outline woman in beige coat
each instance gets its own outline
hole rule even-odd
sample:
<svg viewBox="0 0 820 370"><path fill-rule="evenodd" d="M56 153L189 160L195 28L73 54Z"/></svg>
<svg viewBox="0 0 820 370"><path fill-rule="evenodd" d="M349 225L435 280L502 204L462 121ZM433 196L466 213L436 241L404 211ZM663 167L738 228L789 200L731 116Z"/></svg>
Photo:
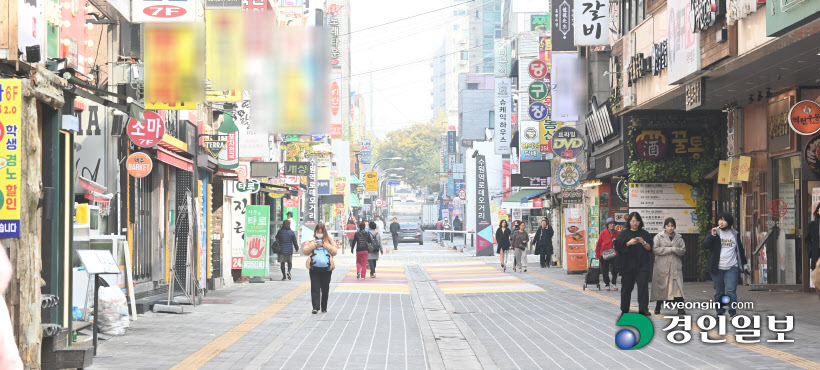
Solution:
<svg viewBox="0 0 820 370"><path fill-rule="evenodd" d="M338 249L335 243L328 233L324 224L320 223L315 226L313 240L306 242L303 248L303 253L309 256L306 262L306 267L309 271L311 284L312 312L314 315L321 309L322 313L327 313L327 307L330 281L332 272L335 267L335 263L332 258L337 254Z"/></svg>
<svg viewBox="0 0 820 370"><path fill-rule="evenodd" d="M670 217L664 221L664 232L659 233L654 237L653 250L655 258L651 294L650 300L657 301L654 313L659 314L662 305L664 301L684 302L682 264L681 258L685 254L686 250L685 244L680 234L675 232L676 224L674 219ZM686 314L681 306L678 310L679 315Z"/></svg>

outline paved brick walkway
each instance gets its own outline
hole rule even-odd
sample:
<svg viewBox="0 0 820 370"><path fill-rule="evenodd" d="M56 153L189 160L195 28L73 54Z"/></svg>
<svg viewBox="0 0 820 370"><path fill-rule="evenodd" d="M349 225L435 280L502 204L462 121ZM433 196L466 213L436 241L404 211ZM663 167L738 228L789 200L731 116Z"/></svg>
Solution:
<svg viewBox="0 0 820 370"><path fill-rule="evenodd" d="M670 319L659 316L652 317L655 330L653 342L640 350L624 351L613 345L619 311L619 292L581 290L582 275L568 275L562 269L532 269L527 273L503 273L498 267L498 257L474 257L430 244L423 246L405 245L380 257L376 279L356 280L352 254L339 255L332 282L328 313L311 315L307 271L296 262L292 281L275 281L262 284L241 284L208 294L208 299L226 300L226 304L205 304L195 308L187 307L184 315L148 313L132 324L128 334L102 343L93 369L154 369L173 368L244 369L491 369L672 368L721 369L820 368L820 307L814 295L794 293L750 292L741 287L739 297L755 303L754 313L791 312L796 316L795 329L788 335L796 343L772 344L764 340L775 335L762 325L762 343L750 345L732 343L702 344L699 331L692 331L693 341L683 345L670 344L663 331ZM710 283L686 283L688 300L704 300L710 298ZM537 266L536 256L530 256L530 266ZM694 320L707 312L691 312Z"/></svg>

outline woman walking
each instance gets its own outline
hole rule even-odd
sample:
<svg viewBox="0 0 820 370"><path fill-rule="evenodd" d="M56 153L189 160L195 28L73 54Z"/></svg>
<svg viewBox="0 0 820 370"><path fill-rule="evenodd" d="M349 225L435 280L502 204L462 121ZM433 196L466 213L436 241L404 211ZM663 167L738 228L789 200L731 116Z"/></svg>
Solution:
<svg viewBox="0 0 820 370"><path fill-rule="evenodd" d="M331 275L335 265L333 258L337 253L338 249L335 243L328 233L324 224L318 223L314 230L314 238L306 243L302 251L309 256L306 262L306 267L309 271L311 285L312 313L316 314L320 308L323 313L327 313L327 305Z"/></svg>
<svg viewBox="0 0 820 370"><path fill-rule="evenodd" d="M526 225L523 221L518 224L519 228L512 234L511 241L511 245L515 250L515 262L513 271L527 272L526 249L528 248L529 238L529 234L525 231Z"/></svg>
<svg viewBox="0 0 820 370"><path fill-rule="evenodd" d="M282 227L276 234L276 239L279 243L280 247L280 251L278 257L282 274L282 280L291 280L292 258L293 254L298 250L298 242L295 234L291 229L291 224L290 220L284 220ZM287 272L286 269L286 263L287 265Z"/></svg>
<svg viewBox="0 0 820 370"><path fill-rule="evenodd" d="M541 268L546 268L550 266L553 249L552 240L554 233L554 231L551 226L546 220L542 220L541 225L536 232L534 239L536 244L535 253L536 255L540 255L540 264Z"/></svg>
<svg viewBox="0 0 820 370"><path fill-rule="evenodd" d="M644 224L639 212L631 212L626 220L628 228L620 233L614 244L618 254L617 261L622 276L621 307L622 313L628 313L630 309L631 294L637 283L639 313L649 316L651 315L648 309L649 293L648 281L650 272L652 241L651 236L644 228Z"/></svg>
<svg viewBox="0 0 820 370"><path fill-rule="evenodd" d="M686 251L685 244L681 235L675 232L676 226L676 221L671 217L664 220L664 232L658 233L653 240L653 251L656 256L654 266L651 295L650 300L655 300L656 304L654 314L660 314L661 307L664 301L673 301L684 302L683 288L682 257ZM681 308L677 311L679 315L684 315L686 311Z"/></svg>
<svg viewBox="0 0 820 370"><path fill-rule="evenodd" d="M595 252L596 256L599 260L606 290L609 291L611 290L618 291L617 284L618 270L616 262L617 253L614 248L614 243L620 233L615 229L616 223L615 218L609 217L606 223L606 229L599 234L599 238L597 242ZM612 277L611 281L612 285L610 289L610 272Z"/></svg>
<svg viewBox="0 0 820 370"><path fill-rule="evenodd" d="M500 223L495 235L496 241L498 246L497 249L497 253L499 253L500 259L500 263L503 271L506 271L507 252L510 247L510 241L511 231L508 226L508 222L506 220L502 220Z"/></svg>
<svg viewBox="0 0 820 370"><path fill-rule="evenodd" d="M369 251L368 256L368 264L370 268L370 277L375 279L375 271L379 255L384 253L384 248L383 250L382 243L381 230L377 229L379 225L375 222L371 221L369 224L370 228L370 234L373 241L373 250Z"/></svg>
<svg viewBox="0 0 820 370"><path fill-rule="evenodd" d="M368 225L363 221L360 221L358 225L358 231L355 232L354 237L351 243L351 253L355 253L356 257L357 279L365 279L366 277L368 256L369 252L368 244L373 242L372 236L366 229Z"/></svg>
<svg viewBox="0 0 820 370"><path fill-rule="evenodd" d="M350 218L344 228L346 230L345 235L347 238L349 245L352 245L355 236L355 232L357 229L355 222L353 218Z"/></svg>

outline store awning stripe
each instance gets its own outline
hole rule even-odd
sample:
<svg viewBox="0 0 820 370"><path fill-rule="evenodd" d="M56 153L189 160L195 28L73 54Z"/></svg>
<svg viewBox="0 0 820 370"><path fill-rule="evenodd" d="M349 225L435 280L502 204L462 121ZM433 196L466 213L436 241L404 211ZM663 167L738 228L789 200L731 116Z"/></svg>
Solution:
<svg viewBox="0 0 820 370"><path fill-rule="evenodd" d="M359 186L363 184L361 182L355 174L351 174L350 176L350 180L349 180L351 185Z"/></svg>
<svg viewBox="0 0 820 370"><path fill-rule="evenodd" d="M515 202L517 203L524 199L528 200L540 196L550 191L547 189L523 189L514 193L503 199L503 202Z"/></svg>
<svg viewBox="0 0 820 370"><path fill-rule="evenodd" d="M350 194L349 192L350 202L350 206L352 207L361 208L362 206L361 202L358 196L355 194L351 192Z"/></svg>
<svg viewBox="0 0 820 370"><path fill-rule="evenodd" d="M159 148L156 153L159 161L163 162L183 170L193 172L193 162L190 160L180 156L167 151L163 149Z"/></svg>

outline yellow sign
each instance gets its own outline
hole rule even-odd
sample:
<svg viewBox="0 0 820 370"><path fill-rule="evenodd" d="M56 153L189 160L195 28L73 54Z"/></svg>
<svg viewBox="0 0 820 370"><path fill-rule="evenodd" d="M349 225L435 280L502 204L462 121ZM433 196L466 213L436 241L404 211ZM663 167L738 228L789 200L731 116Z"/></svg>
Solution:
<svg viewBox="0 0 820 370"><path fill-rule="evenodd" d="M729 184L730 176L731 172L730 171L730 161L726 160L721 160L719 165L718 176L718 184Z"/></svg>
<svg viewBox="0 0 820 370"><path fill-rule="evenodd" d="M23 133L19 131L21 127L22 91L20 80L0 80L0 238L20 238L21 218L20 208L22 204L21 197L21 151L20 147L22 143L19 137Z"/></svg>
<svg viewBox="0 0 820 370"><path fill-rule="evenodd" d="M730 161L730 172L731 170L729 181L732 183L736 183L740 182L738 175L739 175L740 159L738 158L731 158Z"/></svg>
<svg viewBox="0 0 820 370"><path fill-rule="evenodd" d="M751 157L741 156L739 159L740 162L738 172L738 179L741 181L749 181L750 174L751 170Z"/></svg>
<svg viewBox="0 0 820 370"><path fill-rule="evenodd" d="M144 62L145 83L144 85L146 109L197 109L197 103L204 100L204 81L205 77L201 67L203 55L202 44L195 23L166 24L158 23L146 23L144 27Z"/></svg>
<svg viewBox="0 0 820 370"><path fill-rule="evenodd" d="M377 172L366 172L365 175L365 183L366 191L378 191L378 176Z"/></svg>
<svg viewBox="0 0 820 370"><path fill-rule="evenodd" d="M211 84L206 91L206 101L241 101L244 78L244 51L245 37L244 32L246 24L243 20L243 11L239 9L207 9L206 14L206 71L207 77Z"/></svg>

